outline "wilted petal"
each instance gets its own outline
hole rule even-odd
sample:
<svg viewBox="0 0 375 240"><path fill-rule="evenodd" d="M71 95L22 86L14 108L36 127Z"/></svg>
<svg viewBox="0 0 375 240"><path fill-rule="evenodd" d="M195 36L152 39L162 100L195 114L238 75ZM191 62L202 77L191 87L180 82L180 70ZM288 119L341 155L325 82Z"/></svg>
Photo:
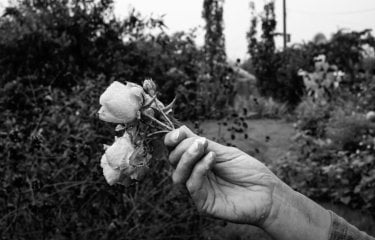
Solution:
<svg viewBox="0 0 375 240"><path fill-rule="evenodd" d="M121 137L116 138L116 139L112 146L111 146L106 150L105 154L109 165L113 168L117 168L121 170L125 169L129 167L129 160L135 150L133 145L131 142L130 135L125 132L123 136Z"/></svg>
<svg viewBox="0 0 375 240"><path fill-rule="evenodd" d="M108 163L107 159L105 155L103 155L101 159L101 163L100 165L103 169L103 174L106 180L109 185L112 185L119 182L121 177L121 171L118 169L113 169Z"/></svg>
<svg viewBox="0 0 375 240"><path fill-rule="evenodd" d="M148 167L144 166L139 166L141 167L137 167L133 169L130 175L130 178L136 180L141 180L146 174L149 169Z"/></svg>

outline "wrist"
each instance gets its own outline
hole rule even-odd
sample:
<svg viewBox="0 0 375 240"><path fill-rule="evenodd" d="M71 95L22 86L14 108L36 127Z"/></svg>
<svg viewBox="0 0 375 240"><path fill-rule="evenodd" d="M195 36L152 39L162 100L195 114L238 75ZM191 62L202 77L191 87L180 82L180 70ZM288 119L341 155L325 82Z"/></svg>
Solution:
<svg viewBox="0 0 375 240"><path fill-rule="evenodd" d="M274 187L272 198L273 202L269 215L261 227L272 236L276 239L302 239L306 240L311 239L328 239L329 231L331 223L331 218L328 211L310 199L295 191L280 180Z"/></svg>
<svg viewBox="0 0 375 240"><path fill-rule="evenodd" d="M291 197L292 199L294 194L294 190L280 180L278 178L278 180L275 185L272 194L272 203L271 208L269 214L263 223L260 227L266 230L276 222L279 221L283 214L290 206L289 202L290 202Z"/></svg>

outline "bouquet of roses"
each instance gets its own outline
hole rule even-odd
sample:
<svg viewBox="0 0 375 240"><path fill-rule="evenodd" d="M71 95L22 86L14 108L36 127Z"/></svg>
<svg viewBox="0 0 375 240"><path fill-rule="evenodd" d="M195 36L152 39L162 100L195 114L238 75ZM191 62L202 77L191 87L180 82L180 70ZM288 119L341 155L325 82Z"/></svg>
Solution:
<svg viewBox="0 0 375 240"><path fill-rule="evenodd" d="M171 114L174 101L167 106L158 100L155 83L151 79L147 79L143 82L143 86L130 82L125 84L115 81L108 87L100 97L100 103L101 107L98 113L100 119L104 121L118 124L115 130L121 133L121 137L115 137L114 143L110 146L104 145L105 152L101 159L101 166L103 169L103 174L109 185L118 184L128 185L133 180L140 180L149 168L155 141L162 141L162 138L165 133L174 129Z"/></svg>

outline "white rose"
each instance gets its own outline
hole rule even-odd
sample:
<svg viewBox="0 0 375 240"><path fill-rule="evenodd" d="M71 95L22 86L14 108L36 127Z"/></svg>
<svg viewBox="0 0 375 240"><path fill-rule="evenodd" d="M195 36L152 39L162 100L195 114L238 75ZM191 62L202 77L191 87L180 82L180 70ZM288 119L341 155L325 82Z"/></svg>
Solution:
<svg viewBox="0 0 375 240"><path fill-rule="evenodd" d="M121 177L121 170L119 169L114 169L111 167L109 165L105 154L104 154L101 159L101 161L100 165L103 169L103 174L106 180L109 185L112 185L120 181Z"/></svg>
<svg viewBox="0 0 375 240"><path fill-rule="evenodd" d="M133 172L133 167L130 166L130 159L133 154L135 150L130 138L129 134L125 132L122 137L117 137L112 145L107 148L104 154L101 159L101 166L103 169L103 174L105 178L109 185L112 185L116 183L120 183L123 177L128 175Z"/></svg>
<svg viewBox="0 0 375 240"><path fill-rule="evenodd" d="M129 82L125 85L119 82L115 81L110 85L100 97L100 103L102 106L99 111L99 118L104 121L115 123L128 123L133 121L140 116L140 110L143 104L143 96L144 91L142 87L134 83Z"/></svg>

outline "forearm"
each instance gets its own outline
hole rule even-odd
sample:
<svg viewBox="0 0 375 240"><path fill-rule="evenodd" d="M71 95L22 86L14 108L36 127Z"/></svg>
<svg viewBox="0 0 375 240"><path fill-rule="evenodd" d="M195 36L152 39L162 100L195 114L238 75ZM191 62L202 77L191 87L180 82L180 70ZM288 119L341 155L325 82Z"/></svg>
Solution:
<svg viewBox="0 0 375 240"><path fill-rule="evenodd" d="M266 232L268 232L274 239L281 240L288 240L292 239L297 240L328 240L331 223L331 217L329 212L325 209L310 199L292 189L281 181L275 188L273 194L273 199L274 203L269 216L262 226Z"/></svg>

